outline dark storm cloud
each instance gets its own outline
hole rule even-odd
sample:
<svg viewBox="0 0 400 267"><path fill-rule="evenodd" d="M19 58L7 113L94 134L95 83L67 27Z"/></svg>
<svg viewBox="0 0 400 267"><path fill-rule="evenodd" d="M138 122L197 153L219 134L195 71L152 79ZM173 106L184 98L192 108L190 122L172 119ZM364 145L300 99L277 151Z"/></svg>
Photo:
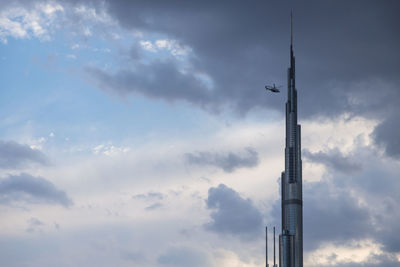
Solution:
<svg viewBox="0 0 400 267"><path fill-rule="evenodd" d="M295 28L294 40L300 115L303 119L312 116L335 116L346 113L384 120L386 115L399 113L400 90L398 90L400 65L400 36L397 30L400 20L398 13L400 1L322 1L310 0L305 2L285 1L260 1L248 3L241 1L194 1L189 2L173 1L163 2L141 1L130 2L122 1L106 1L107 10L123 27L166 36L192 48L194 57L188 57L192 70L185 74L178 71L175 64L158 62L153 62L144 74L140 66L130 71L123 68L113 74L94 69L88 72L99 83L99 87L118 94L132 92L169 101L182 100L213 111L228 107L242 114L255 107L271 108L281 111L286 89L282 94L271 96L262 89L266 83L286 84L286 70L288 66L289 30L289 9L294 8ZM376 141L386 146L388 155L395 156L400 153L394 139L386 136L399 131L400 127L397 123L388 133L388 121L384 121L377 130ZM213 87L210 91L190 72L207 73L212 81ZM153 77L144 82L142 77ZM137 54L131 61L137 62ZM171 81L165 79L171 74Z"/></svg>
<svg viewBox="0 0 400 267"><path fill-rule="evenodd" d="M237 192L223 184L218 185L220 186L210 188L208 192L208 199L206 200L207 208L213 210L210 216L211 216L212 221L206 224L205 229L216 232L220 234L229 234L238 236L244 239L252 239L260 236L262 228L262 214L254 205L251 200L242 198Z"/></svg>
<svg viewBox="0 0 400 267"><path fill-rule="evenodd" d="M362 99L365 90L355 88L357 83L374 79L381 79L397 83L400 63L400 56L397 51L400 41L396 28L400 20L395 11L400 5L397 1L378 2L374 1L308 1L300 3L287 1L260 1L249 3L241 1L202 1L188 2L174 1L162 2L136 1L132 2L120 1L106 1L107 10L123 27L165 35L191 47L195 55L190 61L195 69L210 75L215 85L211 97L218 100L211 105L229 105L240 111L246 111L256 106L279 108L282 98L277 99L266 95L262 89L264 84L271 81L282 83L286 82L285 70L288 62L289 24L288 19L290 7L294 7L295 17L295 44L297 57L298 85L301 91L300 106L304 115L336 114L345 111L356 111L362 107L371 108L375 99ZM155 75L152 83L142 87L127 83L123 86L133 91L144 93L148 91L168 100L172 98L187 100L203 106L205 98L197 96L197 90L190 90L187 86L196 88L197 81L192 77L183 83L173 83L174 88L166 84L165 91L172 91L171 96L164 92L155 92L151 89L160 83ZM362 98L361 104L351 101L353 96ZM119 92L122 85L112 87ZM137 75L132 71L131 78L136 79ZM379 88L384 94L387 88ZM179 91L175 86L186 89ZM396 103L393 98L390 103ZM399 94L395 93L398 100Z"/></svg>
<svg viewBox="0 0 400 267"><path fill-rule="evenodd" d="M339 149L335 148L330 150L326 152L321 152L313 153L306 149L303 150L302 153L305 158L312 162L319 163L323 164L335 170L335 171L339 171L345 173L351 174L355 172L360 171L362 167L360 163L354 161L354 157L349 156L345 156L341 153Z"/></svg>
<svg viewBox="0 0 400 267"><path fill-rule="evenodd" d="M246 153L240 154L236 154L231 152L226 154L215 153L205 152L187 153L184 155L185 159L189 164L193 164L203 166L214 166L222 169L226 172L232 172L239 168L248 167L252 167L257 166L259 162L258 153L251 148L247 148Z"/></svg>
<svg viewBox="0 0 400 267"><path fill-rule="evenodd" d="M26 166L30 163L48 164L48 160L46 156L40 151L36 149L33 149L26 145L19 144L13 141L0 141L0 168L9 169L14 169Z"/></svg>
<svg viewBox="0 0 400 267"><path fill-rule="evenodd" d="M248 49L242 50L237 46L247 38L240 35L245 29L234 21L240 20L241 9L233 10L239 7L233 2L223 4L216 2L209 2L204 4L175 2L167 3L149 4L145 2L138 2L132 5L120 2L109 2L109 11L126 27L153 32L159 32L165 35L193 48L195 57L191 58L190 62L196 72L206 73L211 77L215 86L211 92L205 86L201 84L195 76L188 74L176 74L176 66L170 63L166 64L155 62L145 71L153 78L143 86L139 86L134 82L137 78L137 73L133 71L128 74L133 79L126 79L117 86L113 86L113 82L119 74L108 76L104 73L100 78L95 76L101 83L110 78L109 89L120 94L121 88L130 88L124 92L138 92L142 94L167 100L184 100L212 110L217 110L225 106L231 106L243 110L248 110L252 104L265 104L267 99L262 89L265 81L264 74L257 77L256 67L248 68L250 64L264 65L265 62L259 54L261 52L264 56L266 52L260 44L256 44L256 52L252 44ZM157 70L172 74L172 83L164 80L164 75ZM232 35L235 31L239 31L236 37ZM141 68L137 67L138 73L142 73ZM91 70L90 74L97 73ZM129 18L125 17L129 13ZM238 14L239 18L234 18Z"/></svg>
<svg viewBox="0 0 400 267"><path fill-rule="evenodd" d="M187 248L181 247L183 248L173 248L169 249L166 253L158 257L157 262L162 265L173 266L183 266L181 267L194 266L202 267L205 266L212 266L208 257L205 253L191 248Z"/></svg>
<svg viewBox="0 0 400 267"><path fill-rule="evenodd" d="M22 202L27 203L41 203L58 204L67 207L73 204L72 202L65 192L60 190L55 187L52 183L45 179L40 177L35 177L28 174L23 173L19 175L9 175L8 177L0 179L0 203L5 204L9 204Z"/></svg>

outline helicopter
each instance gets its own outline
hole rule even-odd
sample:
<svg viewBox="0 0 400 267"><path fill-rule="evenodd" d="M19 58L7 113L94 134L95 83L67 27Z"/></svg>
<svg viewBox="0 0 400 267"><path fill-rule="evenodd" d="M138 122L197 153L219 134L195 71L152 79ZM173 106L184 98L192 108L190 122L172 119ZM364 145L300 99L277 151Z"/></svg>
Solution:
<svg viewBox="0 0 400 267"><path fill-rule="evenodd" d="M276 87L275 83L274 82L273 86L269 86L267 85L266 84L265 89L275 93L279 93L280 91L278 88L282 87L280 86Z"/></svg>

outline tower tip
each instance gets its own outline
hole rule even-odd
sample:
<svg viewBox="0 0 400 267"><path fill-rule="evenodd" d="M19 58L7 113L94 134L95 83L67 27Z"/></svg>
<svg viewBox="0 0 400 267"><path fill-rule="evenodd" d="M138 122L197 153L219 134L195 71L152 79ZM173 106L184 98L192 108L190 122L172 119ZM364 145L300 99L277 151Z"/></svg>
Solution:
<svg viewBox="0 0 400 267"><path fill-rule="evenodd" d="M290 43L292 47L293 45L293 9L291 9L290 18L290 29L291 37L291 41Z"/></svg>

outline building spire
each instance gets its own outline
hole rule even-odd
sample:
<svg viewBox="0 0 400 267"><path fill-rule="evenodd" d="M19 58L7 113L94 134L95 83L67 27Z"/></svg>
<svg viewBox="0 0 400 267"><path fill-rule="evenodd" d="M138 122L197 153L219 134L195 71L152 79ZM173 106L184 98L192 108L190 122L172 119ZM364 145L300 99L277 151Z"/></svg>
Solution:
<svg viewBox="0 0 400 267"><path fill-rule="evenodd" d="M290 22L290 26L291 40L290 45L291 43L291 49L293 45L293 10L291 10Z"/></svg>
<svg viewBox="0 0 400 267"><path fill-rule="evenodd" d="M279 246L280 266L289 267L303 267L303 210L302 205L303 201L302 194L302 171L301 148L301 127L298 123L297 112L297 92L295 82L295 58L293 48L293 12L291 9L290 20L290 66L288 69L288 99L286 103L286 124L285 169L281 177L281 195L282 201L281 205L282 211L282 233L279 238Z"/></svg>
<svg viewBox="0 0 400 267"><path fill-rule="evenodd" d="M293 98L292 100L292 96L295 94L291 91L295 90L295 60L293 48L293 10L291 10L290 17L290 65L289 71L288 92L288 100L290 100L291 104L291 110L293 110L295 104Z"/></svg>

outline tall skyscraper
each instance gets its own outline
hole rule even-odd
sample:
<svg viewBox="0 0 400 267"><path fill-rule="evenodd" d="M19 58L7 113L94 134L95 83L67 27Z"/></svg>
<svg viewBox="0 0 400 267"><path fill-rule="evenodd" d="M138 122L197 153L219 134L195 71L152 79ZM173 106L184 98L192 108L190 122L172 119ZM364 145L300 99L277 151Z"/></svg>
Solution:
<svg viewBox="0 0 400 267"><path fill-rule="evenodd" d="M279 237L279 263L280 267L303 267L303 246L302 191L302 172L301 149L301 128L297 121L297 92L295 84L295 59L293 49L293 22L291 13L291 33L290 56L290 66L288 70L288 98L286 104L286 129L285 162L285 170L281 176L281 188L282 232Z"/></svg>

